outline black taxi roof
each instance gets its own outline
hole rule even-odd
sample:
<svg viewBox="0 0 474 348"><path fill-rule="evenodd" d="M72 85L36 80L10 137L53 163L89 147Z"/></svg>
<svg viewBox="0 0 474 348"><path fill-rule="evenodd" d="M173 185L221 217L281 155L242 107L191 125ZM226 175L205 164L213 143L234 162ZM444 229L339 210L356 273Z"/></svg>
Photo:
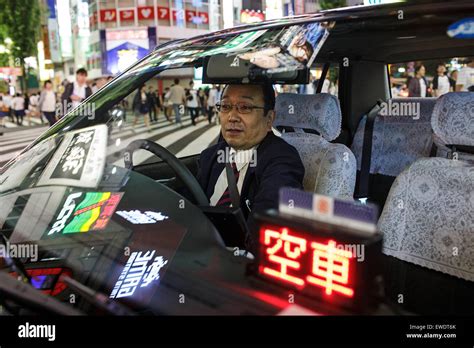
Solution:
<svg viewBox="0 0 474 348"><path fill-rule="evenodd" d="M336 26L331 30L331 34L318 55L319 60L339 60L344 57L362 59L370 59L393 63L400 62L409 59L430 59L450 56L453 48L459 56L467 56L472 55L472 46L474 39L453 39L447 35L448 27L455 22L467 18L474 13L474 2L469 0L445 1L404 1L387 4L364 6L354 6L322 11L315 13L295 16L242 25L186 39L172 41L156 46L155 51L169 45L181 44L190 45L197 41L222 37L258 30L276 28L312 22L336 22Z"/></svg>

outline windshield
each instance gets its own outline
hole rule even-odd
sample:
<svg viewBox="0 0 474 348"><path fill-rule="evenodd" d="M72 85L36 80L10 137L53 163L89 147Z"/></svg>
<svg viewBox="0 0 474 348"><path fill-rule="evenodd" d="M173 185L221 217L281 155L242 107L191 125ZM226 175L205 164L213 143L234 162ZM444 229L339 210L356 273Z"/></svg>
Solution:
<svg viewBox="0 0 474 348"><path fill-rule="evenodd" d="M131 143L144 139L161 145L177 157L195 174L197 154L218 140L220 129L215 113L215 108L223 82L237 78L251 82L252 76L279 76L276 81L298 78L293 73L311 65L328 34L328 24L311 23L200 39L166 45L149 55L87 99L39 137L20 155L3 167L0 173L0 231L9 243L28 246L31 253L21 258L33 286L66 302L74 292L60 277L68 276L94 290L121 301L135 310L157 313L173 313L175 309L163 307L167 293L183 275L195 282L244 277L243 268L236 273L228 272L239 263L225 267L213 266L213 260L231 257L214 227L195 203L194 197L185 194L184 185L166 163L149 151L141 150L130 152ZM212 57L231 57L230 65L219 65L220 60L209 62ZM236 68L247 66L236 74L226 75L233 63ZM184 92L183 96L176 96L177 85ZM81 309L94 311L83 302ZM221 85L213 84L212 75ZM130 171L130 161L136 168Z"/></svg>

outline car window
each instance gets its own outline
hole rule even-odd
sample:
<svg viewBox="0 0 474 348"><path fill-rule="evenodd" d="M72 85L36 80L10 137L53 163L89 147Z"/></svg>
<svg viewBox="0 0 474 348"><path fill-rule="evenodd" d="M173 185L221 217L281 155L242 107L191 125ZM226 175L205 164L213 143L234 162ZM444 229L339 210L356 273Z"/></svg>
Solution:
<svg viewBox="0 0 474 348"><path fill-rule="evenodd" d="M390 64L388 70L391 87L391 94L392 98L407 97L419 97L423 98L438 97L449 92L463 90L467 90L473 81L465 81L465 72L467 68L468 57L449 57L440 59L416 60Z"/></svg>
<svg viewBox="0 0 474 348"><path fill-rule="evenodd" d="M188 68L168 70L152 78L145 83L145 91L149 105L140 109L135 103L138 90L134 91L118 103L123 108L125 117L121 126L121 130L114 135L115 142L111 142L111 153L117 154L131 142L136 139L148 139L165 147L177 157L181 158L198 155L204 150L218 141L220 132L219 118L215 106L220 98L224 85L202 83L202 67ZM323 64L317 64L310 71L310 80L309 84L279 85L275 86L276 93L315 94L321 79L323 68ZM323 83L320 93L329 93L338 96L338 77L339 67L335 64L331 64ZM134 164L148 164L161 161L160 159L143 150L138 150L134 156ZM175 107L172 100L180 89L184 90L185 105ZM114 164L119 166L123 166L123 159L118 157ZM179 87L175 87L175 78L179 78ZM179 121L175 116L179 113Z"/></svg>
<svg viewBox="0 0 474 348"><path fill-rule="evenodd" d="M309 83L307 84L299 84L291 85L287 84L283 85L276 85L276 89L278 93L312 94L316 94L318 86L320 82L322 75L324 64L318 63L312 66L310 70ZM320 93L328 93L333 95L338 96L339 72L339 68L338 64L334 63L330 63L329 68L326 74Z"/></svg>
<svg viewBox="0 0 474 348"><path fill-rule="evenodd" d="M198 155L204 150L218 141L220 132L219 118L215 106L225 85L211 84L202 83L202 67L168 70L154 77L145 83L145 90L149 95L150 106L140 111L133 103L138 91L134 91L118 103L123 105L126 116L122 125L122 131L118 132L115 139L120 139L120 146L111 145L116 153L134 139L148 139L165 147L177 157L181 158ZM323 73L323 64L315 64L310 70L310 80L308 84L280 85L275 85L275 93L316 94ZM320 93L327 93L338 96L338 88L339 66L332 62L325 77ZM139 150L135 153L134 164L148 164L161 161L160 159L143 150ZM178 107L173 107L174 92L180 88L184 89L185 105ZM123 160L119 157L114 163L119 166L123 165ZM179 78L179 88L175 87L174 78ZM176 113L179 113L181 123L177 123Z"/></svg>
<svg viewBox="0 0 474 348"><path fill-rule="evenodd" d="M112 132L108 148L108 155L115 165L124 166L122 151L133 141L139 139L146 139L161 145L166 148L177 157L181 158L197 154L217 141L219 134L219 126L216 118L215 105L220 93L221 85L202 84L200 77L203 68L197 67L184 68L168 70L151 78L143 84L142 90L136 89L115 104L109 111L112 115L116 109L121 112L120 123ZM160 161L160 159L145 150L136 150L133 160L134 165L146 164ZM184 100L184 104L178 105L178 100Z"/></svg>
<svg viewBox="0 0 474 348"><path fill-rule="evenodd" d="M219 97L223 86L206 84L202 80L203 62L205 58L229 55L244 61L252 61L261 74L283 74L304 69L312 64L329 34L332 24L324 23L304 23L306 24L243 32L221 38L206 38L184 44L177 42L172 42L143 59L88 99L81 107L70 113L40 137L37 142L57 133L94 125L106 123L110 127L111 135L108 146L108 159L115 165L124 166L120 153L131 141L138 139L146 139L159 143L179 158L198 154L218 139L219 127L213 105ZM135 164L155 163L158 159L140 150L136 152L137 159ZM138 87L144 85L144 96L137 98ZM225 65L219 70L225 74L229 67ZM179 87L173 88L175 79L179 79ZM184 99L182 106L176 106L180 98ZM317 69L312 74L317 78Z"/></svg>

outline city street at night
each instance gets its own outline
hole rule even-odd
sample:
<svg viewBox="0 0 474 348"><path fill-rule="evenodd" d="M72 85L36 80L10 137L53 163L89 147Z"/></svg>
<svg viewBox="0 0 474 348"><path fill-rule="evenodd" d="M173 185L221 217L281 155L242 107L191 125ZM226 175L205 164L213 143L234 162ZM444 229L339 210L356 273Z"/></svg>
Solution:
<svg viewBox="0 0 474 348"><path fill-rule="evenodd" d="M256 344L382 346L416 345L472 347L474 336L474 45L474 2L470 0L0 0L0 347L35 345L86 346L164 344Z"/></svg>

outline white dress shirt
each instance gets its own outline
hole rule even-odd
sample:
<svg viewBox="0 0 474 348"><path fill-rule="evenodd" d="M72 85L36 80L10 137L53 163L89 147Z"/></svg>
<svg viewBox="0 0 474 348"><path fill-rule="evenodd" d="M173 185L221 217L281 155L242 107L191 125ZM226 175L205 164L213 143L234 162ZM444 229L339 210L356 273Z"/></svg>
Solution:
<svg viewBox="0 0 474 348"><path fill-rule="evenodd" d="M41 93L43 98L41 102L42 102L40 106L41 107L41 111L46 112L55 112L56 108L56 96L53 90L45 90Z"/></svg>
<svg viewBox="0 0 474 348"><path fill-rule="evenodd" d="M229 152L230 156L234 156L237 169L239 173L239 177L237 181L237 185L239 194L241 193L242 188L246 173L251 161L253 164L255 160L253 157L253 154L257 146L250 149L237 151L231 147ZM224 167L215 185L213 194L210 199L210 205L215 206L224 193L228 186L226 171L225 167Z"/></svg>
<svg viewBox="0 0 474 348"><path fill-rule="evenodd" d="M77 96L81 98L81 100L84 100L86 97L86 89L87 85L86 84L80 85L75 81L74 83L74 87L73 92L72 94ZM81 102L82 101L73 101L72 104L73 108L77 107Z"/></svg>

